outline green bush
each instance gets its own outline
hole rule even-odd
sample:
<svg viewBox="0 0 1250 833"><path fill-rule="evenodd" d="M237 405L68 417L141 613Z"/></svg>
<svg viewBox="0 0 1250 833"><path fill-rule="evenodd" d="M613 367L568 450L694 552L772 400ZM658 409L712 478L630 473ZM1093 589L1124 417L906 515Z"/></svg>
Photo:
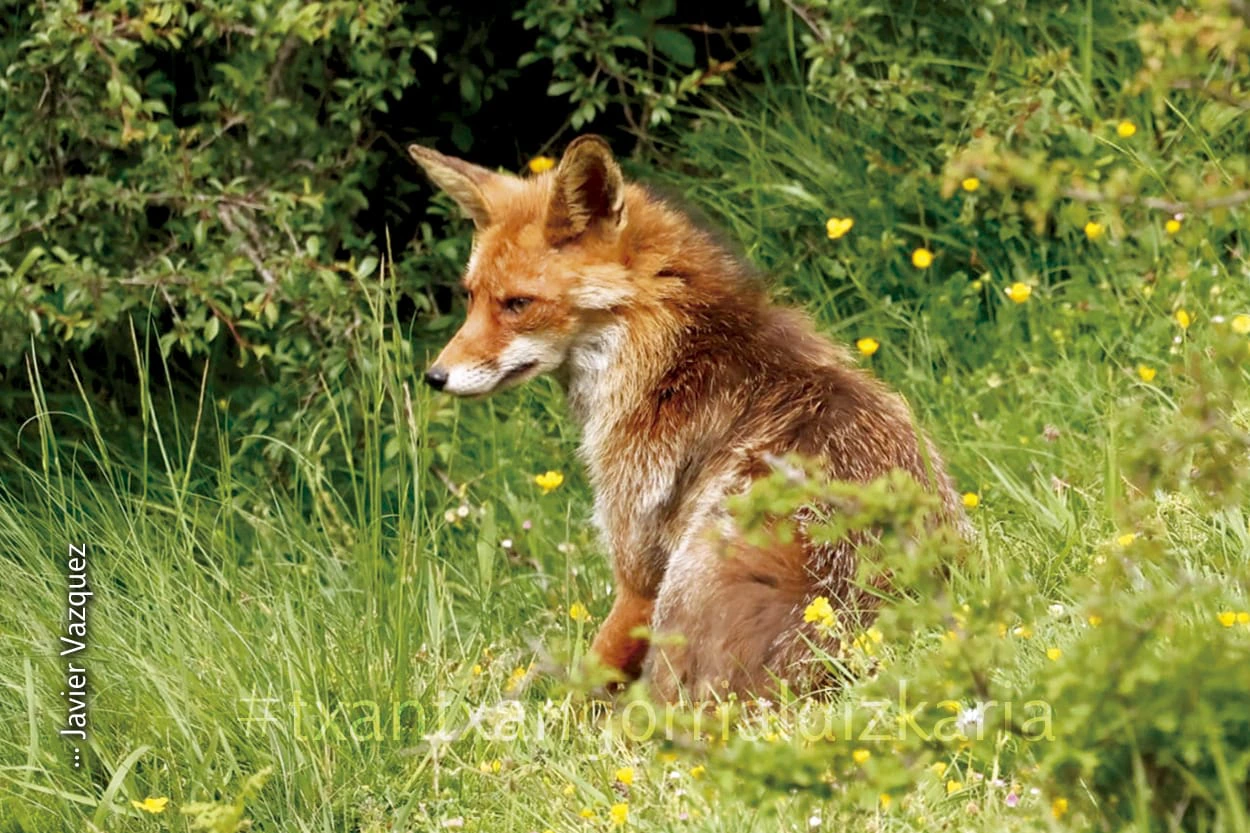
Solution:
<svg viewBox="0 0 1250 833"><path fill-rule="evenodd" d="M251 428L291 439L296 422L309 417L371 359L353 349L381 281L398 280L393 322L419 335L443 336L454 319L444 314L468 248L468 228L443 199L428 199L429 190L401 149L408 140L437 143L487 164L521 167L526 158L604 115L609 104L642 111L655 122L692 72L697 49L680 28L659 22L675 13L672 4L622 2L519 9L509 2L480 4L471 19L453 2L312 3L170 2L30 3L8 0L0 5L8 24L0 38L0 174L0 379L16 375L27 352L46 366L72 360L106 397L132 401L137 369L133 327L143 354L150 339L175 376L198 376L209 359L208 390ZM596 61L627 82L608 93ZM413 362L407 341L397 344L403 362Z"/></svg>
<svg viewBox="0 0 1250 833"><path fill-rule="evenodd" d="M111 2L84 9L75 3L5 6L11 33L3 42L5 65L2 158L6 186L0 208L0 250L4 255L0 363L12 366L33 339L38 357L47 360L61 341L83 346L116 334L120 322L154 317L164 352L176 345L186 355L202 354L218 339L230 341L239 360L264 358L279 372L312 362L319 348L338 339L359 312L358 282L377 273L376 244L353 221L364 207L379 154L392 152L375 133L372 114L385 111L413 81L415 60L434 60L434 31L407 25L400 4L195 4Z"/></svg>
<svg viewBox="0 0 1250 833"><path fill-rule="evenodd" d="M673 110L700 91L725 85L725 76L734 69L734 61L717 60L708 48L701 66L698 47L682 26L668 20L677 12L677 0L620 0L606 5L602 0L582 0L561 4L531 0L517 16L526 28L540 31L533 50L520 58L522 65L549 58L554 74L547 94L566 97L575 108L570 115L570 126L578 131L613 106L619 107L626 124L639 139L646 139L653 128L673 121ZM716 32L721 50L732 54L738 27L727 25L717 31L705 23L699 28L706 33Z"/></svg>

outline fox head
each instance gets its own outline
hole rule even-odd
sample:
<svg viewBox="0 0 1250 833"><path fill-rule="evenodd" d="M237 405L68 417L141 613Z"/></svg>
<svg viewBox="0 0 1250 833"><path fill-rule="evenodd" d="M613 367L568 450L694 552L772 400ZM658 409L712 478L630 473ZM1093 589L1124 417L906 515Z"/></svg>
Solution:
<svg viewBox="0 0 1250 833"><path fill-rule="evenodd" d="M451 196L476 225L473 248L462 282L469 296L467 319L426 372L425 379L433 387L459 396L482 396L564 367L576 342L646 286L638 278L637 252L627 245L627 205L636 201L635 186L627 185L607 143L595 136L583 136L571 142L555 170L526 178L498 173L414 144L407 150L435 184Z"/></svg>

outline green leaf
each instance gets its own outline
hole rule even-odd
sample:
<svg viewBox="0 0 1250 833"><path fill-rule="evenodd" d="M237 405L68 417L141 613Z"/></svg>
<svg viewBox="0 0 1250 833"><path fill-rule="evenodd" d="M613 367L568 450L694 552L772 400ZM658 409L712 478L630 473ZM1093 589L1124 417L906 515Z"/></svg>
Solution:
<svg viewBox="0 0 1250 833"><path fill-rule="evenodd" d="M684 33L671 29L658 29L654 35L654 43L657 50L679 65L686 67L693 66L695 59L695 45Z"/></svg>
<svg viewBox="0 0 1250 833"><path fill-rule="evenodd" d="M365 257L360 261L355 270L355 276L359 279L363 279L372 275L378 267L379 259L375 256L370 255Z"/></svg>
<svg viewBox="0 0 1250 833"><path fill-rule="evenodd" d="M676 12L676 0L643 0L639 8L639 14L644 17L649 19L655 21L671 16Z"/></svg>
<svg viewBox="0 0 1250 833"><path fill-rule="evenodd" d="M47 253L43 247L39 246L33 246L27 253L14 272L14 277L21 279L34 264Z"/></svg>
<svg viewBox="0 0 1250 833"><path fill-rule="evenodd" d="M217 336L220 328L220 319L214 315L207 320L204 329L204 336L205 342L211 343Z"/></svg>

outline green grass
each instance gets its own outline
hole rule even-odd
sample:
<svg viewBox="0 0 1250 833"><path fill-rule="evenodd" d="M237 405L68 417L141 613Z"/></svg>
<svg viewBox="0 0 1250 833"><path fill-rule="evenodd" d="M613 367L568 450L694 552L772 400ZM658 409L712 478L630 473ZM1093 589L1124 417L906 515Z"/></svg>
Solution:
<svg viewBox="0 0 1250 833"><path fill-rule="evenodd" d="M272 768L242 809L258 831L467 829L503 833L609 829L613 805L627 803L629 828L654 831L1160 829L1249 830L1244 793L1250 758L1248 625L1223 626L1218 614L1250 610L1250 518L1246 509L1247 340L1228 323L1250 310L1246 257L1231 245L1237 215L1189 216L1182 234L1167 237L1154 216L1136 216L1093 242L1080 231L1090 214L1060 212L1042 233L1031 229L1019 183L987 181L978 195L939 196L944 156L929 147L896 148L904 173L868 161L890 114L841 108L792 90L768 89L758 98L700 112L700 127L669 149L678 163L644 171L710 211L777 280L777 294L812 311L824 333L846 342L872 335L882 348L864 363L902 392L946 456L961 491L978 494L977 539L939 585L929 576L884 616L878 669L828 700L860 729L873 701L905 679L926 699L970 706L987 695L1050 704L1055 737L1035 744L995 732L981 742L827 740L803 744L793 703L744 715L725 741L692 734L682 714L668 739L627 731L644 707L590 705L575 669L611 602L609 566L589 526L591 498L557 386L548 379L483 403L432 396L419 382L430 333L396 320L394 283L379 284L352 383L303 408L295 437L254 434L227 389L143 386L129 419L30 371L31 420L4 433L10 453L0 491L0 830L184 830L194 801L230 804L250 775ZM72 543L89 548L91 734L78 769L63 738L65 562ZM1084 129L1104 137L1091 80L1114 71L1091 51L1093 3L1075 17L1079 60L1050 80L1093 119ZM1116 149L1097 148L1148 179L1171 176L1186 154L1152 144ZM1246 139L1246 125L1208 137L1180 117L1168 141L1188 150L1217 139L1220 154ZM973 61L979 95L998 101L998 55ZM828 215L856 217L848 237L830 242L822 230ZM1016 279L1034 286L1028 302L1012 304L1001 290ZM939 259L925 272L910 266L910 250L925 244ZM169 797L169 810L154 816L131 808L145 797ZM566 478L546 495L532 477L553 468ZM1195 316L1183 331L1172 314L1181 305Z"/></svg>
<svg viewBox="0 0 1250 833"><path fill-rule="evenodd" d="M147 391L143 457L91 431L92 401L81 400L74 414L48 411L21 429L42 441L39 462L9 478L0 497L4 641L3 750L7 829L81 829L83 816L102 829L182 829L183 820L132 811L130 800L167 795L174 807L233 792L245 776L269 765L273 776L246 808L259 830L428 829L463 818L466 829L518 831L604 827L618 767L633 767L629 822L639 828L723 830L806 829L813 814L894 829L1024 829L1050 817L1049 799L1028 794L1029 765L956 756L944 780L922 769L889 816L783 793L776 803L743 803L715 777L718 758L657 741L632 741L559 684L594 629L566 616L572 602L583 602L597 621L610 606L607 563L587 528L590 494L573 461L574 440L549 382L490 403L455 403L426 394L410 362L392 360L379 327L376 371L342 396L343 408L367 415L359 433L330 418L309 426L303 445L285 449L295 475L282 486L237 476L230 462L239 449L264 441L233 435L209 400L195 426L177 431L160 417L160 394ZM953 578L952 598L975 599L997 584L1031 588L1020 613L1043 607L1017 665L996 670L1021 690L1048 671L1042 651L1080 638L1081 579L1118 533L1106 489L1120 481L1119 454L1130 438L1114 436L1117 411L1128 398L1167 411L1178 383L1165 367L1151 386L1114 369L1073 361L1001 369L995 385L981 372L923 373L934 363L923 312L897 312L871 321L910 324L908 340L888 340L872 362L909 397L948 455L961 488L980 493L978 555ZM71 542L88 545L94 602L90 609L91 738L86 768L74 770L57 731L63 711L64 666L54 651L64 609L64 559ZM1181 503L1160 507L1164 539L1196 571L1244 578L1250 543L1243 508L1207 516ZM903 673L924 674L940 629L887 649ZM350 463L352 476L332 485L304 458L319 443L329 443ZM1001 790L972 782L972 773L1021 783L1021 805L1007 808ZM510 702L520 706L524 726L515 740L490 741L485 727L508 728ZM550 467L567 472L565 485L543 497L531 477ZM1227 606L1247 607L1243 584L1229 588ZM1022 313L999 333L1019 337L1027 324ZM533 664L533 676L511 690L514 670ZM1214 613L1190 607L1182 615L1209 623ZM849 338L846 322L826 322L825 330ZM470 514L450 521L443 514L463 504ZM968 786L948 797L945 779ZM61 431L88 439L62 442Z"/></svg>

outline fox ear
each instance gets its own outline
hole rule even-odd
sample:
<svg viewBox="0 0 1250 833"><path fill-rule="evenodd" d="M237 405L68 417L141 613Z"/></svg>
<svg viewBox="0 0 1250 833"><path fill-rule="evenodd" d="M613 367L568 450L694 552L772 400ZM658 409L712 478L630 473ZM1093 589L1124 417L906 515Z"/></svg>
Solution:
<svg viewBox="0 0 1250 833"><path fill-rule="evenodd" d="M585 135L576 139L568 146L557 168L546 223L549 242L557 243L577 238L593 225L601 223L615 230L624 224L624 205L625 189L623 176L608 144L599 136Z"/></svg>
<svg viewBox="0 0 1250 833"><path fill-rule="evenodd" d="M487 227L491 221L489 206L483 191L491 181L501 176L481 167L416 144L408 145L408 151L413 160L421 166L431 181L452 198L480 230Z"/></svg>

